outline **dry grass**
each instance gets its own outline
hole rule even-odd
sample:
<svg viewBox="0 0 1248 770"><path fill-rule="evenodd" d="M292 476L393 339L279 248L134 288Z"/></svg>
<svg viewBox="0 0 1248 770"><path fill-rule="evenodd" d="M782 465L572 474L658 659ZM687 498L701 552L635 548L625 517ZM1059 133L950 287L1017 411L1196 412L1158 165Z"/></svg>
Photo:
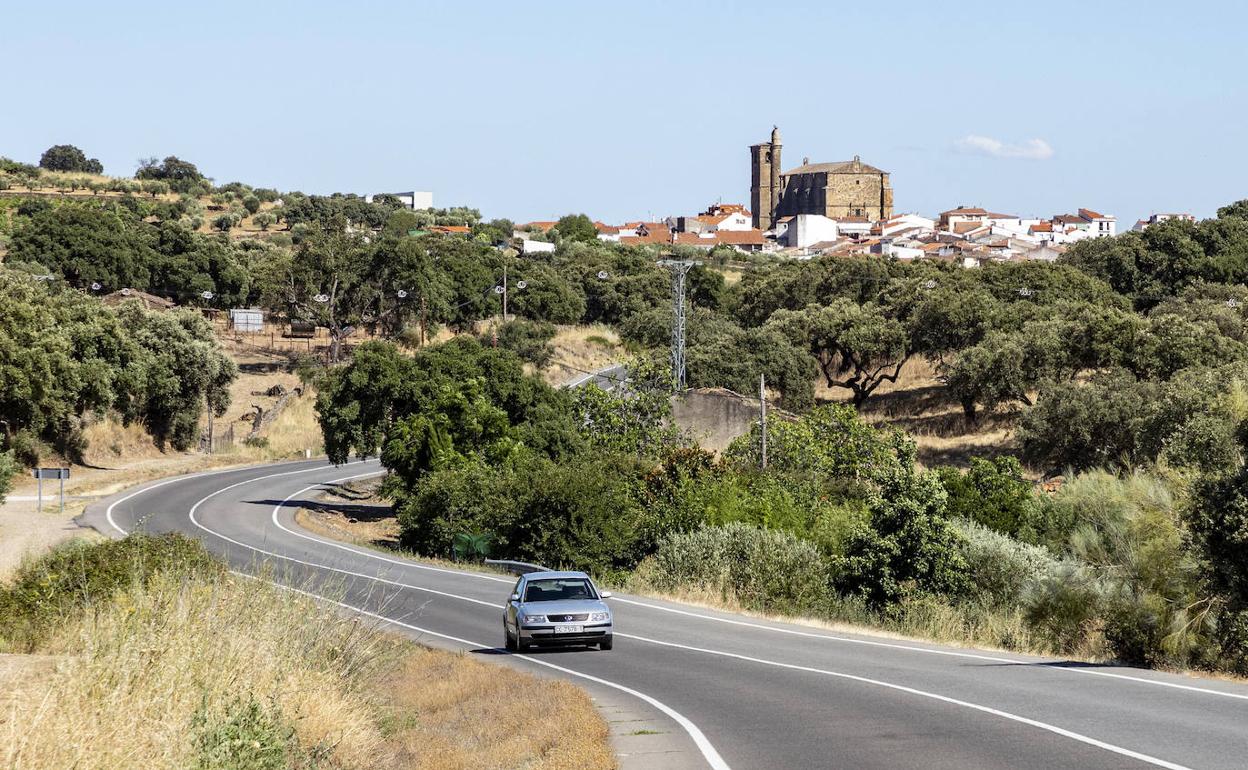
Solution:
<svg viewBox="0 0 1248 770"><path fill-rule="evenodd" d="M610 327L600 324L587 326L560 326L551 343L555 351L551 364L543 374L547 382L553 385L560 385L581 376L584 372L592 372L618 362L624 354L618 334Z"/></svg>
<svg viewBox="0 0 1248 770"><path fill-rule="evenodd" d="M253 704L278 730L229 733L261 752L273 739L284 766L343 768L614 768L607 727L587 695L575 687L473 660L466 655L429 650L272 587L232 576L211 582L188 582L167 575L67 623L42 652L46 654L4 678L6 697L0 717L0 766L19 768L180 768L197 766L203 758L205 737L239 720L242 704Z"/></svg>
<svg viewBox="0 0 1248 770"><path fill-rule="evenodd" d="M195 765L194 725L198 716L211 724L227 720L238 702L257 702L273 709L293 728L299 746L324 754L330 767L368 767L385 747L381 731L374 725L364 684L384 662L389 643L377 632L288 596L231 577L214 583L186 583L168 575L68 624L43 652L66 656L55 673L14 691L14 704L0 725L0 766L36 768L190 767Z"/></svg>
<svg viewBox="0 0 1248 770"><path fill-rule="evenodd" d="M383 723L388 746L395 752L395 767L435 770L456 770L504 768L541 768L545 770L587 770L616 767L610 747L608 727L585 692L567 682L541 679L470 659L467 655L419 649L409 655L397 675L381 693L387 701Z"/></svg>
<svg viewBox="0 0 1248 770"><path fill-rule="evenodd" d="M971 457L993 457L1018 451L1013 439L1015 426L1021 412L1016 409L989 414L981 413L976 424L967 423L959 403L950 396L938 378L934 367L923 358L914 358L904 366L896 383L884 382L859 410L866 421L878 427L900 428L910 434L916 442L919 462L928 467L943 465L968 466ZM846 388L831 388L820 378L816 385L817 400L847 403L852 396Z"/></svg>

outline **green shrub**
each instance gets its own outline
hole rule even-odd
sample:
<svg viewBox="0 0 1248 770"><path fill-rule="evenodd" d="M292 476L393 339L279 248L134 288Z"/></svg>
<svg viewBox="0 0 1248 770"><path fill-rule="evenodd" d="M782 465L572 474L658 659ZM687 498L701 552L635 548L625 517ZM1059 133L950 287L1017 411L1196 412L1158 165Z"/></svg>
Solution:
<svg viewBox="0 0 1248 770"><path fill-rule="evenodd" d="M692 532L670 534L663 539L654 555L647 559L641 572L655 588L666 591L689 590L713 591L728 601L735 601L750 609L769 612L804 613L818 610L829 597L829 563L814 545L789 534L737 523L721 526L708 526Z"/></svg>
<svg viewBox="0 0 1248 770"><path fill-rule="evenodd" d="M837 562L837 585L842 591L864 597L869 604L878 608L893 604L909 596L941 594L956 597L968 588L967 565L958 547L960 536L944 515L945 491L935 473L916 471L909 456L892 468L878 473L877 485L868 494L869 522L852 531L846 543L845 556Z"/></svg>
<svg viewBox="0 0 1248 770"><path fill-rule="evenodd" d="M1025 599L1025 615L1032 632L1052 648L1064 654L1068 654L1087 649L1100 625L1099 617L1102 607L1103 588L1088 571L1074 564L1066 564L1034 586Z"/></svg>
<svg viewBox="0 0 1248 770"><path fill-rule="evenodd" d="M265 707L250 695L235 699L222 714L210 714L203 708L195 714L192 723L196 770L282 770L289 767L315 766L315 762L304 764L298 759L314 759L302 757L293 725L286 719L277 703Z"/></svg>
<svg viewBox="0 0 1248 770"><path fill-rule="evenodd" d="M1080 636L1080 625L1086 631L1088 617L1076 617L1091 612L1098 618L1109 650L1121 661L1142 665L1183 665L1206 656L1214 628L1214 616L1208 612L1201 563L1190 543L1173 489L1163 479L1139 471L1122 477L1103 471L1092 471L1069 480L1050 503L1072 525L1066 550L1082 566L1075 569L1067 587L1049 585L1031 606L1032 615L1059 638L1071 642ZM1082 612L1072 605L1083 601Z"/></svg>
<svg viewBox="0 0 1248 770"><path fill-rule="evenodd" d="M643 512L635 496L636 461L625 456L582 454L556 462L531 452L525 452L497 465L477 458L455 466L436 469L424 475L413 494L403 496L397 508L402 544L419 552L446 557L454 557L456 536L469 532L489 537L492 551L500 557L535 562L554 568L580 569L603 575L634 566L644 554L641 538Z"/></svg>
<svg viewBox="0 0 1248 770"><path fill-rule="evenodd" d="M0 504L3 503L7 495L12 488L12 481L19 470L19 466L12 451L0 452Z"/></svg>
<svg viewBox="0 0 1248 770"><path fill-rule="evenodd" d="M554 348L549 343L557 331L552 323L517 319L502 325L498 332L498 345L515 353L522 359L541 369L547 366L554 354Z"/></svg>
<svg viewBox="0 0 1248 770"><path fill-rule="evenodd" d="M960 546L962 555L967 564L970 578L970 596L980 603L989 606L1009 607L1018 606L1023 596L1045 578L1056 573L1059 563L1047 549L1019 541L976 522L963 519L954 521L954 525L961 537Z"/></svg>
<svg viewBox="0 0 1248 770"><path fill-rule="evenodd" d="M157 536L133 534L123 539L92 543L74 541L21 568L8 584L0 590L0 638L17 650L31 651L67 617L93 604L109 600L116 594L132 587L145 585L157 574L168 572L189 576L218 576L225 567L207 552L201 543L178 534Z"/></svg>
<svg viewBox="0 0 1248 770"><path fill-rule="evenodd" d="M1030 541L1036 540L1033 530L1040 505L1033 493L1032 486L1022 475L1022 468L1016 458L1005 456L992 459L972 458L970 470L963 472L953 467L944 467L937 470L948 495L947 512L950 517L971 520L1002 533Z"/></svg>

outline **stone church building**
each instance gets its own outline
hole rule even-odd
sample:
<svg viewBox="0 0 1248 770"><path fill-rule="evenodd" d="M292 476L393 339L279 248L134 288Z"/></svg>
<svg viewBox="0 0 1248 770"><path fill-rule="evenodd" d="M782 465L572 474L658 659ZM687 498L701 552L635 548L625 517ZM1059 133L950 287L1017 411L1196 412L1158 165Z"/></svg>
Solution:
<svg viewBox="0 0 1248 770"><path fill-rule="evenodd" d="M835 219L862 218L872 221L891 218L893 212L893 193L889 180L889 173L864 163L856 155L852 161L813 164L804 158L802 165L782 173L781 156L782 144L778 128L773 127L770 142L751 145L751 187L750 208L753 213L753 227L764 230L772 229L779 218L800 214L816 214Z"/></svg>

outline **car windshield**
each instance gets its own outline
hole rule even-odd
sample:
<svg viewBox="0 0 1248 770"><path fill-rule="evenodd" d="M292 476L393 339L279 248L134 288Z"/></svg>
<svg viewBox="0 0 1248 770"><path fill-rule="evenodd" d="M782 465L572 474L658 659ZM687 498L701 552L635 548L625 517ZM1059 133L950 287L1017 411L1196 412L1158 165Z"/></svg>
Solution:
<svg viewBox="0 0 1248 770"><path fill-rule="evenodd" d="M535 602L569 600L589 600L598 598L591 583L585 578L560 578L558 579L542 579L529 581L526 587L524 602Z"/></svg>

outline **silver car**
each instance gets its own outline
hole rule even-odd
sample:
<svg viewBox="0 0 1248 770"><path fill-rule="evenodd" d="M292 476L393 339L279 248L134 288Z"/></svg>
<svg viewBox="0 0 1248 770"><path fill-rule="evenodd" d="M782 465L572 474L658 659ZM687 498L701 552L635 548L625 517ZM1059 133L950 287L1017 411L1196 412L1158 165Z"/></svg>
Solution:
<svg viewBox="0 0 1248 770"><path fill-rule="evenodd" d="M611 611L604 602L612 594L599 591L590 578L583 572L552 572L532 572L520 577L514 588L504 613L505 648L510 651L526 651L530 646L581 645L597 646L602 650L611 650L613 645L613 624Z"/></svg>

